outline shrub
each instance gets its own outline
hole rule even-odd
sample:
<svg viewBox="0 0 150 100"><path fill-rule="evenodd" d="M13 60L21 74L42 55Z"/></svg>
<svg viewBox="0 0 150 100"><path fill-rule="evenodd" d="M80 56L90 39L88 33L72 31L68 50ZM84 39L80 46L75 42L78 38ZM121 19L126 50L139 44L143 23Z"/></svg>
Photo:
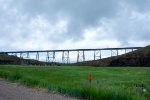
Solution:
<svg viewBox="0 0 150 100"><path fill-rule="evenodd" d="M39 85L39 80L35 78L25 77L23 79L22 77L21 83L22 83L28 86L35 86Z"/></svg>
<svg viewBox="0 0 150 100"><path fill-rule="evenodd" d="M9 78L11 78L9 79L13 81L18 80L22 78L21 74L17 71L15 71L15 72L11 74Z"/></svg>

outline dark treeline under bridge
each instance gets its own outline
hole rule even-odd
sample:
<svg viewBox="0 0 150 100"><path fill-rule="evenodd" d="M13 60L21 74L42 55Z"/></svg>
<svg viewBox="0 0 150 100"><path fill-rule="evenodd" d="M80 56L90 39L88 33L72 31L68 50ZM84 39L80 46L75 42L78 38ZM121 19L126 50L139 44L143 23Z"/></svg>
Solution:
<svg viewBox="0 0 150 100"><path fill-rule="evenodd" d="M92 49L76 49L60 50L49 50L33 51L17 51L1 52L2 53L7 53L9 55L13 55L21 58L28 59L34 59L39 61L54 62L71 63L69 62L80 62L88 60L95 60L104 58L109 57L116 56L130 52L131 52L140 48L143 48L141 47L126 47L124 48L108 48ZM89 58L91 59L88 59ZM72 61L71 60L72 58Z"/></svg>

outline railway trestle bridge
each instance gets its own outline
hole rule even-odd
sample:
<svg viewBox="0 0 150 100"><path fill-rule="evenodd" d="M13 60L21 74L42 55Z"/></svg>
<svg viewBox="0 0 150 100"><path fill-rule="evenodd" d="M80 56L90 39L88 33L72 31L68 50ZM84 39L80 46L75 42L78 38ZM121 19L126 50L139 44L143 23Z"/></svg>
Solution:
<svg viewBox="0 0 150 100"><path fill-rule="evenodd" d="M92 60L102 59L103 57L102 58L103 51L104 51L110 54L110 57L115 56L116 56L127 53L127 52L131 52L140 48L143 48L141 47L126 47L122 48L108 48L92 49L75 49L59 50L48 50L26 51L16 51L0 52L3 53L7 53L9 55L13 55L21 58L28 59L34 59L39 61L41 56L40 54L41 52L43 57L44 55L44 61L49 62L60 62L58 61L57 61L56 57L57 53L61 54L58 56L61 58L61 62L64 63L70 63L70 59L73 59L70 57L70 53L75 52L74 59L76 59L76 63L77 62L87 61L85 60L87 54L88 56L89 52L93 55L91 55ZM30 56L32 55L33 57L31 58Z"/></svg>

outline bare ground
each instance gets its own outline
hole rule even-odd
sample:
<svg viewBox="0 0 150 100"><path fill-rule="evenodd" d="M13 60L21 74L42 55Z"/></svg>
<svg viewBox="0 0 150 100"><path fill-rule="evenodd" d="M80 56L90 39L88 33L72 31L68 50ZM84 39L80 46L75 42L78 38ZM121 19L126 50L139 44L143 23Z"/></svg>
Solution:
<svg viewBox="0 0 150 100"><path fill-rule="evenodd" d="M0 78L0 100L77 100L77 99L65 96L55 93L56 94L52 93L49 93L45 90L40 89L38 90L39 89L34 89L22 86L15 83L11 83L5 80Z"/></svg>

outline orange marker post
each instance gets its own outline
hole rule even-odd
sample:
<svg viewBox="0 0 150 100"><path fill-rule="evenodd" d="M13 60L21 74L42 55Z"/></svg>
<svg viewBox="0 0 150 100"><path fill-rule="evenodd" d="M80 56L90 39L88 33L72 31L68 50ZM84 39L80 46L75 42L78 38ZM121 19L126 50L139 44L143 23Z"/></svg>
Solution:
<svg viewBox="0 0 150 100"><path fill-rule="evenodd" d="M88 79L91 85L92 75L90 72L88 75Z"/></svg>

